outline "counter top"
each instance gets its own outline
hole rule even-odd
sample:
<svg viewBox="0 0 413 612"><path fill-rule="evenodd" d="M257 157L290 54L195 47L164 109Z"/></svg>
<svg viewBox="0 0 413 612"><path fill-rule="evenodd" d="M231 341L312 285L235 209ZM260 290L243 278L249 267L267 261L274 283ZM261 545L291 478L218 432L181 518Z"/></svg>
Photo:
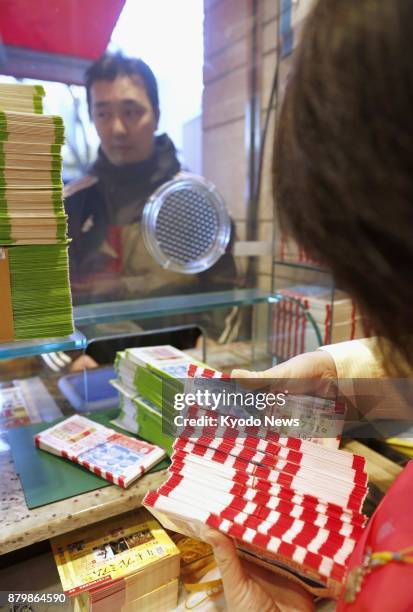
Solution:
<svg viewBox="0 0 413 612"><path fill-rule="evenodd" d="M95 522L97 522L139 507L146 492L157 488L166 477L166 470L146 475L125 490L113 485L31 510L27 508L22 487L9 450L4 449L0 454L0 472L2 476L0 483L0 522L1 526L0 547L0 555Z"/></svg>
<svg viewBox="0 0 413 612"><path fill-rule="evenodd" d="M19 477L16 472L10 449L0 434L0 555L10 552L49 538L120 514L139 507L147 491L155 489L166 479L166 470L145 475L126 489L113 485L30 510L27 507ZM208 362L213 367L224 369L225 364L230 367L247 367L251 352L251 346L247 343L233 343L235 344L208 351ZM193 356L199 359L201 355L201 350L190 351Z"/></svg>

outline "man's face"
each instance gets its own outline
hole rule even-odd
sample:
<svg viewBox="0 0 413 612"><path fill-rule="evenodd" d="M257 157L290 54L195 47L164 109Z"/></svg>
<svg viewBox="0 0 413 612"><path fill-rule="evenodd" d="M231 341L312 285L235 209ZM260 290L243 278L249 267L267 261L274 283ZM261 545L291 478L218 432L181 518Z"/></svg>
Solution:
<svg viewBox="0 0 413 612"><path fill-rule="evenodd" d="M123 75L116 77L113 81L99 80L93 83L90 90L90 97L92 118L101 141L102 149L111 163L117 166L146 160L152 155L154 143L154 135L158 121L145 89L143 81L138 75L130 76Z"/></svg>

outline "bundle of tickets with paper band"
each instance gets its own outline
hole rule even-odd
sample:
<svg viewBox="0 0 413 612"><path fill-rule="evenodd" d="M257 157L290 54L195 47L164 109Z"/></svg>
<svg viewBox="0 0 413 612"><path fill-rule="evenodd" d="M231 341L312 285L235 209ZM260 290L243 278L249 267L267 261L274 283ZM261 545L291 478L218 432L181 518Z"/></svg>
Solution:
<svg viewBox="0 0 413 612"><path fill-rule="evenodd" d="M62 169L61 147L64 141L64 127L61 117L42 115L43 89L37 86L0 84L0 285L2 296L0 307L0 342L67 335L73 332L72 310L68 271L67 220L63 206L61 173Z"/></svg>
<svg viewBox="0 0 413 612"><path fill-rule="evenodd" d="M34 439L36 447L74 462L107 480L124 488L141 476L165 456L165 451L161 448L130 436L116 432L112 429L99 424L80 415L75 415L37 434Z"/></svg>
<svg viewBox="0 0 413 612"><path fill-rule="evenodd" d="M173 610L177 604L180 552L163 528L145 509L141 508L135 512L101 522L55 538L51 540L52 549L64 592L74 598L74 609L92 612L131 612L135 610Z"/></svg>
<svg viewBox="0 0 413 612"><path fill-rule="evenodd" d="M212 425L213 412L192 406L187 414L194 418L180 433L180 437L175 442L168 480L155 492L147 493L143 503L165 527L192 537L201 537L203 525L208 525L234 538L240 553L247 558L274 571L288 575L314 593L337 597L341 590L349 557L362 533L366 518L362 513L362 507L367 491L367 476L363 457L296 438L282 436L268 429L252 426L226 428ZM197 427L196 418L201 413L212 418L204 428ZM212 375L195 366L188 370L193 376Z"/></svg>

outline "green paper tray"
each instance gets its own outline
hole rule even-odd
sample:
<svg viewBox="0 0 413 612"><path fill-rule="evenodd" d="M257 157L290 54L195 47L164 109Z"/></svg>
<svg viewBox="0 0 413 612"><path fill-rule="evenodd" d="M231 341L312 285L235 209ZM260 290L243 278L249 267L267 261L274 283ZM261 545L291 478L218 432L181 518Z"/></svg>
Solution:
<svg viewBox="0 0 413 612"><path fill-rule="evenodd" d="M78 465L70 461L40 450L35 447L33 440L35 434L65 419L59 419L51 423L41 423L8 430L8 438L17 473L21 481L27 505L29 509L35 508L108 486L115 486ZM99 412L85 413L86 417L122 433L126 432L110 423L118 414L118 408ZM168 459L164 459L148 471L155 472L165 468L171 463Z"/></svg>

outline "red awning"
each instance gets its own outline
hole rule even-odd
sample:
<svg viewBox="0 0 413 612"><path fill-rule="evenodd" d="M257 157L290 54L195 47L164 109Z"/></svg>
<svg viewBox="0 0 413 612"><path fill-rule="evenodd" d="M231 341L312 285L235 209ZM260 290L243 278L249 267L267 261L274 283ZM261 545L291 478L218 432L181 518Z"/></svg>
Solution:
<svg viewBox="0 0 413 612"><path fill-rule="evenodd" d="M90 62L96 59L105 51L125 0L0 0L0 33L2 45L0 60L0 73L21 77L28 77L47 80L54 80L69 83L82 83L84 70Z"/></svg>

